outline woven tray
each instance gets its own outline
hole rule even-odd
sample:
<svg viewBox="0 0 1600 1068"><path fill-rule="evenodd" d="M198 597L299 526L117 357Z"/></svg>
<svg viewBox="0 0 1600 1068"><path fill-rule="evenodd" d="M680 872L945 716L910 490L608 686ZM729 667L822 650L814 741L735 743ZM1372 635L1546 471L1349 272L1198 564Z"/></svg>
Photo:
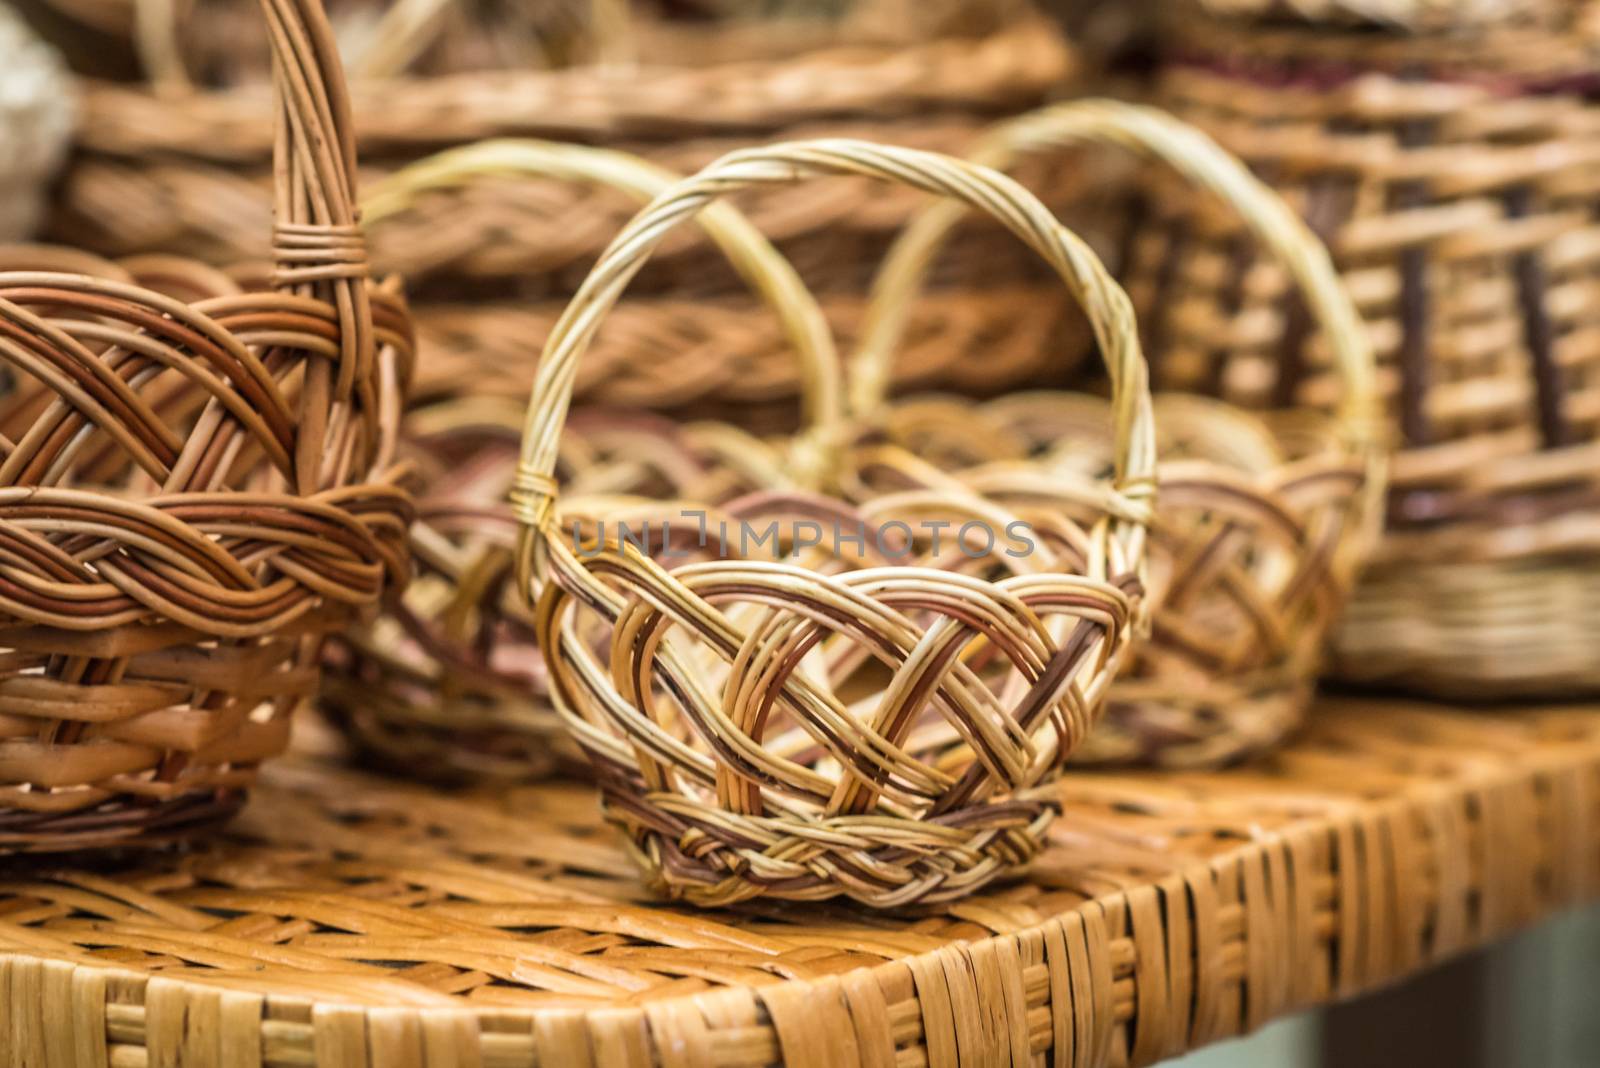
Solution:
<svg viewBox="0 0 1600 1068"><path fill-rule="evenodd" d="M659 906L646 898L586 790L568 784L451 798L339 770L309 755L275 765L228 836L194 852L149 858L120 870L13 866L0 893L0 1001L8 1006L12 1063L35 1065L627 1065L925 1065L1050 1063L1077 1066L1144 1064L1257 1027L1276 1016L1391 981L1600 892L1600 709L1467 716L1434 706L1344 702L1324 705L1303 738L1268 765L1216 774L1070 775L1061 787L1067 810L1027 879L944 909L894 914L794 905L713 914Z"/></svg>

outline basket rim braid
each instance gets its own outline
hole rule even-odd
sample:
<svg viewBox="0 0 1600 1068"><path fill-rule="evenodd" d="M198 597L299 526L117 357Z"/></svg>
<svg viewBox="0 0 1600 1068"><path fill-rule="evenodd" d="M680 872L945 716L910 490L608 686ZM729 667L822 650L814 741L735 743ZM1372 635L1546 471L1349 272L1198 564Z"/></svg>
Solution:
<svg viewBox="0 0 1600 1068"><path fill-rule="evenodd" d="M1074 758L1080 761L1153 760L1165 763L1212 763L1249 756L1282 740L1308 705L1323 643L1381 529L1385 468L1378 427L1375 358L1369 334L1322 243L1279 196L1200 130L1155 107L1088 98L1052 105L997 124L981 139L971 158L1002 171L1027 156L1076 145L1119 146L1142 160L1163 164L1228 207L1290 275L1313 328L1325 336L1342 388L1328 453L1316 458L1280 456L1271 471L1247 472L1216 454L1162 464L1160 481L1173 491L1157 509L1150 552L1179 568L1150 593L1155 626L1131 673L1112 688L1107 716ZM888 404L889 368L922 281L944 239L964 214L963 205L947 201L930 205L914 217L888 252L872 288L866 327L847 369L853 414L865 425L880 421ZM1157 410L1195 433L1228 437L1244 414L1221 402L1202 403L1201 397L1157 395ZM968 482L989 495L1011 492L1042 500L1068 492L1032 470L1019 475L1000 465L974 470ZM1231 626L1250 638L1233 662L1208 662L1190 647L1196 630ZM998 425L1017 425L1025 415L1003 398L985 405L952 406L954 419L993 411ZM1231 545L1258 564L1220 568L1216 561ZM1216 610L1218 602L1251 606L1230 618ZM1162 603L1162 594L1180 588L1183 602ZM1331 535L1319 535L1329 514L1338 516ZM1048 405L1048 394L1037 394L1027 404ZM1280 618L1273 626L1259 620L1263 613ZM1266 561L1289 560L1281 569Z"/></svg>
<svg viewBox="0 0 1600 1068"><path fill-rule="evenodd" d="M1147 379L1129 300L1088 248L1020 185L997 172L936 154L859 141L821 140L734 151L656 198L612 242L548 337L531 392L512 502L520 523L517 587L537 602L538 630L556 709L595 769L611 820L622 826L654 889L699 905L719 905L760 896L813 900L845 895L876 908L962 896L1035 855L1056 809L1046 784L1085 731L1141 623L1145 542L1154 491L1154 432ZM779 561L726 558L668 570L633 546L606 539L581 555L562 541L554 466L579 360L625 287L672 228L734 191L825 176L869 177L964 200L987 211L1048 262L1084 308L1099 339L1113 385L1114 474L1104 493L1105 510L1083 531L1081 572L1021 572L996 582L930 567L870 567L838 574ZM811 651L827 655L829 635L886 667L892 677L872 681L873 708L847 709L826 673L801 667ZM581 608L610 626L609 651L580 634L573 614ZM962 651L1004 661L998 696ZM943 503L964 516L992 510L980 497L956 494Z"/></svg>
<svg viewBox="0 0 1600 1068"><path fill-rule="evenodd" d="M338 667L326 670L321 706L367 755L391 765L407 761L427 763L420 773L431 778L530 778L555 766L560 728L541 681L496 670L492 654L516 638L501 627L510 623L534 650L533 623L509 581L516 523L508 504L477 511L478 521L465 537L452 536L434 523L429 485L418 487L418 518L412 529L415 588L423 593L430 607L414 611L409 591L389 613L422 648L408 652L387 643L375 625L357 628L339 643ZM659 441L660 448L705 444L742 481L765 488L817 488L830 461L824 443L839 440L843 415L841 374L834 340L819 306L786 258L732 204L713 204L696 221L777 320L801 367L803 432L783 454L735 426L689 427ZM364 225L372 226L430 191L458 186L484 174L549 178L618 190L645 204L684 177L638 156L612 149L525 139L500 139L447 150L406 166L367 189L362 200ZM470 428L501 421L494 409L504 403L507 429L520 434L522 403L479 396L470 382L452 394L412 408L402 425L402 438L410 440L419 420L428 422L435 438L450 439L451 412L470 411ZM660 430L654 420L637 426L642 437ZM449 540L464 553L459 557L438 548ZM514 471L514 454L503 472L507 489Z"/></svg>
<svg viewBox="0 0 1600 1068"><path fill-rule="evenodd" d="M390 463L401 392L410 374L410 322L394 291L371 291L355 205L355 163L348 98L330 29L316 0L261 0L276 74L272 293L246 293L220 285L192 302L135 283L126 272L80 273L93 259L45 251L34 262L68 269L0 272L0 358L19 379L0 408L6 439L0 466L0 649L0 852L88 848L168 835L225 816L237 807L258 763L283 749L290 714L315 685L315 649L322 636L406 574L404 539L411 506ZM182 268L151 259L142 268L173 282ZM27 248L5 255L10 265L29 263Z"/></svg>

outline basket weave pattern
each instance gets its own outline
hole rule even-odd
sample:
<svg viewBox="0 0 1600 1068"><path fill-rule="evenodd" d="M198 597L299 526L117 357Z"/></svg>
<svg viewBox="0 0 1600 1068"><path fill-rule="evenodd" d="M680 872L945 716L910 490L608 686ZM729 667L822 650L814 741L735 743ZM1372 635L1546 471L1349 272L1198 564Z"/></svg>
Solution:
<svg viewBox="0 0 1600 1068"><path fill-rule="evenodd" d="M1341 629L1339 672L1366 679L1401 679L1424 685L1461 668L1487 692L1566 688L1576 675L1594 675L1581 652L1558 667L1527 650L1580 649L1593 631L1557 612L1503 626L1531 565L1589 585L1600 534L1592 515L1600 497L1600 322L1593 208L1600 146L1587 93L1593 53L1575 32L1521 28L1435 39L1219 24L1193 27L1161 81L1160 100L1210 132L1286 195L1333 251L1344 281L1371 327L1393 459L1387 535L1358 595L1360 625ZM1244 406L1331 408L1338 395L1328 347L1313 337L1283 273L1244 246L1237 223L1184 191L1158 186L1124 277L1159 355L1156 377L1163 384L1217 393ZM1472 581L1450 573L1461 561L1478 570Z"/></svg>
<svg viewBox="0 0 1600 1068"><path fill-rule="evenodd" d="M279 163L274 292L242 292L220 276L149 259L144 280L33 269L0 272L0 356L18 383L0 406L0 555L0 850L64 849L124 841L213 817L235 807L258 762L283 748L290 712L315 688L319 637L404 575L409 501L385 467L411 354L409 320L395 295L370 291L362 240L355 224L348 111L331 39L315 0L263 0L278 67ZM184 300L165 291L197 286L214 290ZM44 266L60 265L64 254L36 253ZM6 254L9 266L29 261L28 249Z"/></svg>

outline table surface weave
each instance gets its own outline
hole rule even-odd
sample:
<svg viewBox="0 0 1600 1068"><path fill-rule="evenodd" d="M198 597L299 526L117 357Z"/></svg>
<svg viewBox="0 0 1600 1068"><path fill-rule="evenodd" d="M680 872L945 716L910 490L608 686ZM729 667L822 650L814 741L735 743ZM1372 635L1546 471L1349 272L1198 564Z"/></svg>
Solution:
<svg viewBox="0 0 1600 1068"><path fill-rule="evenodd" d="M651 901L581 783L449 795L344 770L315 754L280 761L226 836L186 851L66 868L60 860L7 861L0 890L0 994L12 1064L60 1066L425 1065L897 1066L990 1064L1141 1065L1256 1027L1279 1015L1386 984L1598 893L1600 882L1600 707L1474 713L1380 699L1324 701L1300 740L1273 760L1215 774L1070 773L1050 846L1024 879L956 905L884 915L846 906L777 905L710 914Z"/></svg>

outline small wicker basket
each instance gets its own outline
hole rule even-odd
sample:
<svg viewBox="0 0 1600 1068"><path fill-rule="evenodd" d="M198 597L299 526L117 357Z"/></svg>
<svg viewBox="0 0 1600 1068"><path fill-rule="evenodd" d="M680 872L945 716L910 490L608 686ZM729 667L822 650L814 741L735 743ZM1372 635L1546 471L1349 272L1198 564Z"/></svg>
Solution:
<svg viewBox="0 0 1600 1068"><path fill-rule="evenodd" d="M1323 247L1284 203L1202 133L1154 109L1107 101L1079 101L1042 109L1002 124L983 140L976 161L1007 168L1018 159L1087 144L1117 145L1170 168L1239 218L1293 280L1339 374L1343 392L1337 422L1311 412L1277 412L1270 424L1228 405L1198 397L1157 396L1161 500L1150 532L1152 635L1111 691L1106 717L1072 757L1079 762L1148 762L1182 767L1233 762L1278 745L1310 705L1327 633L1344 604L1359 565L1374 542L1381 512L1381 454L1374 441L1373 359L1366 332ZM962 208L940 203L915 220L884 262L861 350L852 364L852 398L857 417L902 449L874 447L861 456L882 476L913 484L933 466L960 472L965 483L1007 504L1081 509L1081 481L1110 459L1104 406L1082 395L1022 394L977 405L951 397L886 406L887 367L920 284Z"/></svg>
<svg viewBox="0 0 1600 1068"><path fill-rule="evenodd" d="M1290 201L1331 247L1345 283L1372 327L1393 461L1387 533L1337 633L1334 671L1342 678L1472 696L1555 695L1600 689L1594 607L1600 603L1600 309L1595 205L1600 195L1600 106L1595 102L1596 4L1555 4L1550 20L1432 34L1193 18L1175 31L1156 97L1239 155ZM1192 192L1153 185L1124 276L1147 330L1184 341L1164 348L1155 375L1162 385L1216 393L1248 408L1296 403L1327 410L1336 394L1324 350L1310 346L1283 272L1244 245L1237 223L1195 204Z"/></svg>
<svg viewBox="0 0 1600 1068"><path fill-rule="evenodd" d="M352 632L332 647L320 706L369 760L411 775L440 780L533 778L576 761L552 710L531 614L511 580L516 523L505 498L515 471L521 412L475 377L455 377L450 393L439 392L406 414L401 448L422 470L418 517L410 538L417 574L403 598L372 623ZM781 452L730 425L681 426L642 411L580 411L567 425L557 469L568 501L590 499L579 514L631 496L719 504L755 490L796 490L821 476L817 463ZM448 151L406 167L369 191L363 205L368 224L379 222L429 192L466 183L484 174L605 186L646 202L679 177L629 154L582 146L505 139ZM836 437L842 407L838 363L822 314L794 271L755 228L728 205L717 205L698 221L762 300L796 357L805 391L802 408L820 439Z"/></svg>
<svg viewBox="0 0 1600 1068"><path fill-rule="evenodd" d="M410 504L388 463L411 355L408 318L393 290L370 288L353 198L354 161L346 94L331 37L316 0L262 0L277 69L277 203L275 292L242 292L216 271L155 258L101 271L89 256L23 249L8 253L0 276L0 356L14 380L0 407L0 557L0 852L69 850L159 838L223 817L237 807L258 763L284 748L290 713L315 687L319 639L404 576Z"/></svg>
<svg viewBox="0 0 1600 1068"><path fill-rule="evenodd" d="M513 500L522 525L518 585L537 597L538 634L556 707L595 771L610 818L625 830L654 888L699 905L721 905L758 896L816 900L842 895L879 908L962 896L1034 856L1059 803L1048 785L1092 721L1142 619L1142 574L1154 463L1154 438L1145 373L1127 299L1086 247L1019 185L1001 175L936 154L840 139L733 152L655 199L611 244L548 339L533 389ZM570 539L560 524L555 470L577 365L606 313L669 230L736 190L840 173L902 183L985 209L1044 258L1085 306L1112 372L1116 434L1114 476L1099 486L1103 510L1071 533L1080 552L1057 569L979 559L965 572L931 566L873 566L864 523L850 552L841 536L794 559L713 558L669 569L622 539ZM898 547L919 537L906 518L936 514L945 522L997 511L970 492L868 504L880 543L891 521L904 528ZM863 514L845 502L815 498L776 506L812 516Z"/></svg>

